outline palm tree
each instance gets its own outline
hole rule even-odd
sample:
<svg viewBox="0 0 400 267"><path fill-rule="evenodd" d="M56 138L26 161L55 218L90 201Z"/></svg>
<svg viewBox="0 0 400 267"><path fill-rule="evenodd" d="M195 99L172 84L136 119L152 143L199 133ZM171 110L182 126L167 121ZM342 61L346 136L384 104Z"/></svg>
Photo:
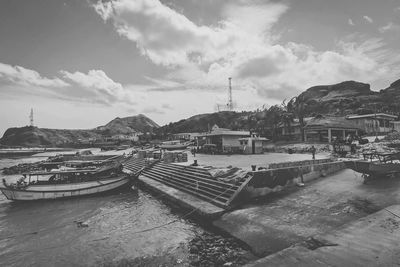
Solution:
<svg viewBox="0 0 400 267"><path fill-rule="evenodd" d="M288 102L287 106L287 110L289 110L293 115L299 119L299 121L301 136L302 141L305 141L304 138L305 137L304 132L305 121L304 120L306 114L306 110L307 106L302 96L296 96L298 97L294 97Z"/></svg>

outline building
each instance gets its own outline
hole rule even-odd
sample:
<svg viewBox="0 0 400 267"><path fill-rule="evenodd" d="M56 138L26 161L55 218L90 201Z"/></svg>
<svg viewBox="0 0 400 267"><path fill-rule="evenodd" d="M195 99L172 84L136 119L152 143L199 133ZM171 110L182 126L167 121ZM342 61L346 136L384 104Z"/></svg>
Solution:
<svg viewBox="0 0 400 267"><path fill-rule="evenodd" d="M175 140L194 140L199 136L203 134L203 133L194 132L192 133L180 133L172 134L172 139Z"/></svg>
<svg viewBox="0 0 400 267"><path fill-rule="evenodd" d="M352 121L347 119L343 117L329 117L320 115L307 122L309 123L304 127L305 141L308 142L317 142L330 143L335 140L345 140L347 136L351 135L355 136L361 134L363 130Z"/></svg>
<svg viewBox="0 0 400 267"><path fill-rule="evenodd" d="M355 125L363 130L366 134L370 135L381 134L385 134L393 130L393 126L392 122L397 119L398 116L389 114L381 113L375 113L377 114L354 115L345 116L347 117L345 118L355 123Z"/></svg>
<svg viewBox="0 0 400 267"><path fill-rule="evenodd" d="M210 144L215 145L216 151L222 153L241 153L243 148L240 144L239 139L246 137L250 137L250 131L233 131L228 129L220 128L216 125L214 125L211 131L197 136L197 143L200 145L205 144L209 145Z"/></svg>
<svg viewBox="0 0 400 267"><path fill-rule="evenodd" d="M264 152L264 148L265 144L269 141L269 139L261 137L255 136L250 136L252 137L248 137L240 138L238 139L241 149L244 154L261 154Z"/></svg>
<svg viewBox="0 0 400 267"><path fill-rule="evenodd" d="M134 133L126 134L117 134L110 137L109 139L113 141L117 140L118 141L138 141L141 134L143 133L139 132L132 132Z"/></svg>
<svg viewBox="0 0 400 267"><path fill-rule="evenodd" d="M285 125L284 123L280 123L278 127L278 131L279 139L283 141L302 141L302 136L300 123L298 118L294 118L290 125ZM305 118L304 119L304 124L306 125L309 121L313 119L313 117L307 117Z"/></svg>
<svg viewBox="0 0 400 267"><path fill-rule="evenodd" d="M392 126L393 131L400 132L400 121L391 121L390 123Z"/></svg>

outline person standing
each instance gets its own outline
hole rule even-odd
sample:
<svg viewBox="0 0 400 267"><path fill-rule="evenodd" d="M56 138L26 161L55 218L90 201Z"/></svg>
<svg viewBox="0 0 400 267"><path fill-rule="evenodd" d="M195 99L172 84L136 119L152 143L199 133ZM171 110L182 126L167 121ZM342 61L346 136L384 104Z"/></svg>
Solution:
<svg viewBox="0 0 400 267"><path fill-rule="evenodd" d="M314 161L315 159L316 148L314 146L314 144L311 148L312 158Z"/></svg>

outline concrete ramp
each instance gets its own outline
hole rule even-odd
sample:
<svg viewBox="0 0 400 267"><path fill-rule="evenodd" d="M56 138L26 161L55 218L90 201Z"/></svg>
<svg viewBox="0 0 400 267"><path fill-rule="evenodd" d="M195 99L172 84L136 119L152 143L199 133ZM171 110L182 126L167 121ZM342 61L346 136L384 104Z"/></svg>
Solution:
<svg viewBox="0 0 400 267"><path fill-rule="evenodd" d="M311 238L306 241L259 260L246 266L335 266L400 266L400 205L394 205L346 225L344 227L329 234L318 236Z"/></svg>
<svg viewBox="0 0 400 267"><path fill-rule="evenodd" d="M137 174L145 168L148 164L146 160L144 159L131 158L127 160L122 164L124 168L130 171L134 174Z"/></svg>
<svg viewBox="0 0 400 267"><path fill-rule="evenodd" d="M231 203L240 193L251 178L251 176L243 180L238 180L233 183L221 181L211 176L211 175L206 169L197 167L172 164L160 162L158 162L150 167L143 170L141 177L145 177L199 198L219 207L226 208L230 207Z"/></svg>

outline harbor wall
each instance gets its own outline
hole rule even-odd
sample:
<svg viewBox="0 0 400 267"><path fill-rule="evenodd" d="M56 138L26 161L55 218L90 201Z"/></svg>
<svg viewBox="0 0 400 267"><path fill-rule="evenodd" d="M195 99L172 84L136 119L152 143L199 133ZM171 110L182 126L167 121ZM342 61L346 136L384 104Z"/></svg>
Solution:
<svg viewBox="0 0 400 267"><path fill-rule="evenodd" d="M345 167L344 163L340 161L335 161L328 159L324 160L293 162L288 162L271 165L272 168L251 172L253 173L253 177L246 187L242 196L246 198L253 198L265 196L271 193L280 191L289 186L300 183L305 183L318 178L332 174L344 169Z"/></svg>

